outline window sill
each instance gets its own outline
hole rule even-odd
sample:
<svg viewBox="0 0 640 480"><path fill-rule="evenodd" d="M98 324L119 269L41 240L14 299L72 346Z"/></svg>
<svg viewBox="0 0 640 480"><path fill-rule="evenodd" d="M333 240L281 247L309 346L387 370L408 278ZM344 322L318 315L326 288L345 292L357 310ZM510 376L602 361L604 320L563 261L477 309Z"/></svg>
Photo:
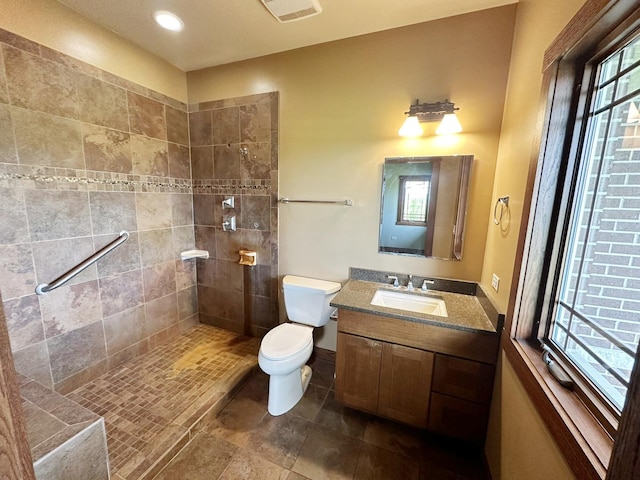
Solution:
<svg viewBox="0 0 640 480"><path fill-rule="evenodd" d="M397 220L396 225L405 226L411 226L426 227L429 225L425 222L416 222L402 221L398 221Z"/></svg>
<svg viewBox="0 0 640 480"><path fill-rule="evenodd" d="M522 340L514 339L507 339L502 344L507 357L565 458L576 477L582 480L604 480L613 445L613 440L574 393L560 386L547 370L537 349Z"/></svg>

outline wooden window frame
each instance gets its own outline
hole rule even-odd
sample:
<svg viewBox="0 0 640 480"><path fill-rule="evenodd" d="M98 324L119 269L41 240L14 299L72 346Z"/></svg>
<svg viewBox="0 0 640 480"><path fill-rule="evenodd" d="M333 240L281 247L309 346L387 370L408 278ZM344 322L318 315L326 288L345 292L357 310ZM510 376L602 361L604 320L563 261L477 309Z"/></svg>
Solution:
<svg viewBox="0 0 640 480"><path fill-rule="evenodd" d="M619 35L617 29L603 39L596 48L603 46L604 50L595 52L595 56L586 63L583 70L573 70L566 76L573 80L577 100L575 126L571 135L567 132L567 140L572 142L570 151L566 153L559 180L563 185L557 185L555 209L551 230L555 232L549 243L550 261L551 270L545 274L547 281L540 281L541 287L539 298L545 298L537 304L540 311L535 315L539 319L539 327L532 331L530 341L540 340L548 347L554 358L573 378L576 386L575 391L613 437L617 429L620 415L618 407L607 396L571 358L568 353L549 339L550 330L558 309L558 291L561 287L561 273L566 260L566 243L572 227L571 212L576 209L575 197L584 185L580 185L579 173L585 160L589 131L594 127L588 128L593 121L593 104L597 95L595 86L598 82L599 66L614 53L618 54L630 39L619 37L629 32L624 22ZM632 35L637 42L640 37L640 16L632 15L627 21L635 25ZM582 318L586 325L591 321L578 310L574 311L571 306L565 304L563 311ZM611 132L607 131L605 143L609 145ZM607 163L604 159L600 159L601 166ZM613 106L609 105L605 108L613 110ZM596 144L600 139L592 139ZM580 262L584 260L584 250ZM593 210L594 204L587 207ZM590 54L587 48L585 55ZM577 282L583 281L580 276ZM578 59L578 63L582 63L582 59ZM563 75L559 72L558 79ZM582 181L587 181L586 175ZM600 107L601 111L606 107Z"/></svg>
<svg viewBox="0 0 640 480"><path fill-rule="evenodd" d="M584 480L632 478L628 474L640 466L640 460L627 452L638 452L640 432L640 362L636 362L632 373L627 399L614 444L613 438L597 420L578 395L562 387L547 371L536 339L541 305L550 300L539 293L542 279L547 277L550 260L554 253L549 248L549 236L556 224L557 212L554 204L559 181L563 181L566 164L562 160L571 156L573 128L577 106L586 100L577 95L577 86L584 72L577 65L583 65L605 43L612 43L626 36L640 15L636 0L588 0L545 52L543 67L543 81L540 110L545 113L539 120L535 144L539 146L531 158L523 208L523 214L515 262L521 268L515 269L502 344L506 356L522 383L577 478Z"/></svg>
<svg viewBox="0 0 640 480"><path fill-rule="evenodd" d="M432 256L433 245L437 204L440 166L440 159L431 159L432 169L431 173L427 175L403 175L399 177L398 205L396 221L396 225L426 227L426 232L423 255L427 257ZM404 206L404 186L403 177L430 177L429 201L427 214L425 222L408 222L402 221L402 210Z"/></svg>
<svg viewBox="0 0 640 480"><path fill-rule="evenodd" d="M432 185L432 175L399 175L398 207L396 225L417 226L427 227L429 225L430 215L430 210L432 197L431 190L428 194L428 202L426 207L424 221L410 221L404 219L404 214L406 194L406 183L413 181L428 181L430 190Z"/></svg>
<svg viewBox="0 0 640 480"><path fill-rule="evenodd" d="M400 184L399 187L398 204L397 219L396 224L400 225L419 226L423 226L427 227L427 235L431 237L431 244L433 237L433 229L435 222L438 193L440 164L441 159L430 158L431 168L431 173L427 175L404 175L399 177ZM402 182L402 177L415 177L417 176L426 176L430 177L429 201L427 214L425 222L406 222L402 221L402 210L404 202L404 186ZM429 238L426 242L429 243Z"/></svg>

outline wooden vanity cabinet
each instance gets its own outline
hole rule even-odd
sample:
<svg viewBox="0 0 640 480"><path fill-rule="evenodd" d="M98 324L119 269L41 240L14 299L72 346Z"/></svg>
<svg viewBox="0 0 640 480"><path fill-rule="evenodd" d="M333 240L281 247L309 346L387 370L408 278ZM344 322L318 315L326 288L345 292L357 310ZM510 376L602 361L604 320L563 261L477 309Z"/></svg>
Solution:
<svg viewBox="0 0 640 480"><path fill-rule="evenodd" d="M428 430L440 434L474 443L483 443L486 433L489 406L466 401L461 399L433 392L430 409L429 416Z"/></svg>
<svg viewBox="0 0 640 480"><path fill-rule="evenodd" d="M348 406L423 428L427 428L429 401L434 357L433 353L413 348L343 333L338 333L336 360L336 397L338 401Z"/></svg>
<svg viewBox="0 0 640 480"><path fill-rule="evenodd" d="M436 357L433 384L433 390L443 394L483 404L489 404L492 394L494 369L493 365L473 361L461 358L439 354Z"/></svg>
<svg viewBox="0 0 640 480"><path fill-rule="evenodd" d="M485 436L493 385L494 366L461 358L437 354L435 362L432 390L432 399L430 408L428 430L472 442L482 442Z"/></svg>
<svg viewBox="0 0 640 480"><path fill-rule="evenodd" d="M382 356L382 342L362 337L338 333L336 357L336 379L341 379L336 384L336 397L338 401L348 406L372 413L377 413L380 382L380 371Z"/></svg>
<svg viewBox="0 0 640 480"><path fill-rule="evenodd" d="M434 359L434 353L396 344L383 343L378 410L380 415L422 428L427 427L430 392Z"/></svg>
<svg viewBox="0 0 640 480"><path fill-rule="evenodd" d="M493 384L494 364L498 346L498 337L473 333L346 310L339 310L336 361L336 398L342 404L445 435L469 441L480 442L484 440Z"/></svg>

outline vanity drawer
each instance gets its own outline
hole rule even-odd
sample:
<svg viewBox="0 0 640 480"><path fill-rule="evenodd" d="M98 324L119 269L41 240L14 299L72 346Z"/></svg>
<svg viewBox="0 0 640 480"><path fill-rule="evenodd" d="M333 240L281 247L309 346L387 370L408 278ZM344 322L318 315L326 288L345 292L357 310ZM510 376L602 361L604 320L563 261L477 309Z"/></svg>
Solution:
<svg viewBox="0 0 640 480"><path fill-rule="evenodd" d="M446 395L433 392L431 396L428 429L433 432L467 441L480 443L484 441L485 437L489 406L468 401Z"/></svg>
<svg viewBox="0 0 640 480"><path fill-rule="evenodd" d="M494 370L493 365L463 359L446 355L436 354L432 391L483 404L489 404L492 394Z"/></svg>

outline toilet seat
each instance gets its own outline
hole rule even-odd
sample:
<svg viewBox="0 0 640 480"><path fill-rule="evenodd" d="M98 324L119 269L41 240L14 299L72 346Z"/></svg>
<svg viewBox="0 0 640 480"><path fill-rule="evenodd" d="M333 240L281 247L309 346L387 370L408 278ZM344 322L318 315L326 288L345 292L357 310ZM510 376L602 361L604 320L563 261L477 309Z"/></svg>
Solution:
<svg viewBox="0 0 640 480"><path fill-rule="evenodd" d="M313 342L312 327L290 323L284 323L270 330L263 338L261 343L260 352L264 358L277 361L286 359L302 352L309 344Z"/></svg>

